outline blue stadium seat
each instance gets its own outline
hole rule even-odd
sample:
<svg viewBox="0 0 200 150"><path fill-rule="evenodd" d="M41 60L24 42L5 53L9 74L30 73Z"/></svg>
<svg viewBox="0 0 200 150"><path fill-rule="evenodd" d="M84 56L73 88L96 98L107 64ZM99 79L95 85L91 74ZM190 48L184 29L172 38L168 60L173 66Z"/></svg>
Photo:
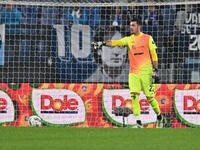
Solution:
<svg viewBox="0 0 200 150"><path fill-rule="evenodd" d="M19 10L22 12L22 16L21 23L24 24L37 24L38 22L38 13L39 7L37 6L32 6L28 5L26 6L18 5L17 8Z"/></svg>
<svg viewBox="0 0 200 150"><path fill-rule="evenodd" d="M81 7L81 8L84 13L83 13L85 16L85 18L82 18L79 23L82 24L89 25L93 27L94 27L100 24L100 7ZM73 21L68 18L72 16L68 15L70 16L67 16L70 8L72 7L64 7L61 9L60 10L61 17L60 22L62 24L67 25L71 22Z"/></svg>
<svg viewBox="0 0 200 150"><path fill-rule="evenodd" d="M0 13L2 10L4 6L5 8L5 6L1 4L0 7Z"/></svg>
<svg viewBox="0 0 200 150"><path fill-rule="evenodd" d="M67 25L69 24L69 22L66 18L66 12L68 11L69 7L62 7L60 10L60 24Z"/></svg>
<svg viewBox="0 0 200 150"><path fill-rule="evenodd" d="M156 26L147 25L149 26L145 25L143 25L142 30L143 33L151 35L156 43L157 43L158 39L158 27Z"/></svg>
<svg viewBox="0 0 200 150"><path fill-rule="evenodd" d="M42 13L41 20L41 24L51 25L56 24L58 24L59 20L59 12L58 7L49 6L46 6L42 7Z"/></svg>
<svg viewBox="0 0 200 150"><path fill-rule="evenodd" d="M22 40L20 43L20 62L29 62L30 60L30 52L31 46L30 45L30 41L26 40Z"/></svg>
<svg viewBox="0 0 200 150"><path fill-rule="evenodd" d="M164 24L163 22L164 26L164 34L167 35L171 35L173 34L172 30L173 31L174 24L176 12L175 13L175 8L172 7L174 6L165 6L162 12L163 14L163 18Z"/></svg>
<svg viewBox="0 0 200 150"><path fill-rule="evenodd" d="M89 18L89 24L91 25L95 25L93 26L101 24L100 23L100 7L91 7L89 10L89 16L88 14Z"/></svg>

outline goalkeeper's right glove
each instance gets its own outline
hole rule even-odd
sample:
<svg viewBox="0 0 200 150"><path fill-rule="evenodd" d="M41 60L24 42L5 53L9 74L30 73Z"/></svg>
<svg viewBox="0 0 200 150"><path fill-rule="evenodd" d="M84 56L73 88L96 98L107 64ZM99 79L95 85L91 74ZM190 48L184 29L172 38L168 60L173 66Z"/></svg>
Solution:
<svg viewBox="0 0 200 150"><path fill-rule="evenodd" d="M101 47L106 45L106 42L102 41L98 41L100 42L92 42L91 44L95 50L103 48Z"/></svg>
<svg viewBox="0 0 200 150"><path fill-rule="evenodd" d="M154 84L159 83L160 83L160 78L158 73L158 69L157 68L153 70L152 81Z"/></svg>

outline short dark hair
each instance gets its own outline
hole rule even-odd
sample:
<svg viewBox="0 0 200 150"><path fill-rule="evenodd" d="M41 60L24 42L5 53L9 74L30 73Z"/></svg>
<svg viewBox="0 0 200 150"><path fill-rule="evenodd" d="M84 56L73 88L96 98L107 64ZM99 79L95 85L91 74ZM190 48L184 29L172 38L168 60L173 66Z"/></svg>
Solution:
<svg viewBox="0 0 200 150"><path fill-rule="evenodd" d="M142 22L141 17L137 16L137 17L132 18L131 22L135 22L139 25L142 26Z"/></svg>

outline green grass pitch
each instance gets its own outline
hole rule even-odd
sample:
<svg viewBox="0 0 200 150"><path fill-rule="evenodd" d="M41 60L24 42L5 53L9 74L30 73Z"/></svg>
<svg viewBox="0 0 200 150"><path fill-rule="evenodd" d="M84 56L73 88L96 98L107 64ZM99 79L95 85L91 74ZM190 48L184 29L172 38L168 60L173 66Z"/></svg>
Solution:
<svg viewBox="0 0 200 150"><path fill-rule="evenodd" d="M199 144L200 136L200 129L196 128L178 129L167 128L159 129L148 129L118 128L89 128L51 127L0 127L0 150L198 150L200 146Z"/></svg>

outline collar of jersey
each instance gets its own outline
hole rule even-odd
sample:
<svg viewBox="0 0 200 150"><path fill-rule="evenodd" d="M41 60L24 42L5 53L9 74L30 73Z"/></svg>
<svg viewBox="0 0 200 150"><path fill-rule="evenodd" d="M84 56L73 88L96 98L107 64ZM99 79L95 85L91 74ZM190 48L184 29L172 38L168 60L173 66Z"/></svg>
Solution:
<svg viewBox="0 0 200 150"><path fill-rule="evenodd" d="M134 35L135 38L140 38L143 34L141 31L140 34L136 36Z"/></svg>

